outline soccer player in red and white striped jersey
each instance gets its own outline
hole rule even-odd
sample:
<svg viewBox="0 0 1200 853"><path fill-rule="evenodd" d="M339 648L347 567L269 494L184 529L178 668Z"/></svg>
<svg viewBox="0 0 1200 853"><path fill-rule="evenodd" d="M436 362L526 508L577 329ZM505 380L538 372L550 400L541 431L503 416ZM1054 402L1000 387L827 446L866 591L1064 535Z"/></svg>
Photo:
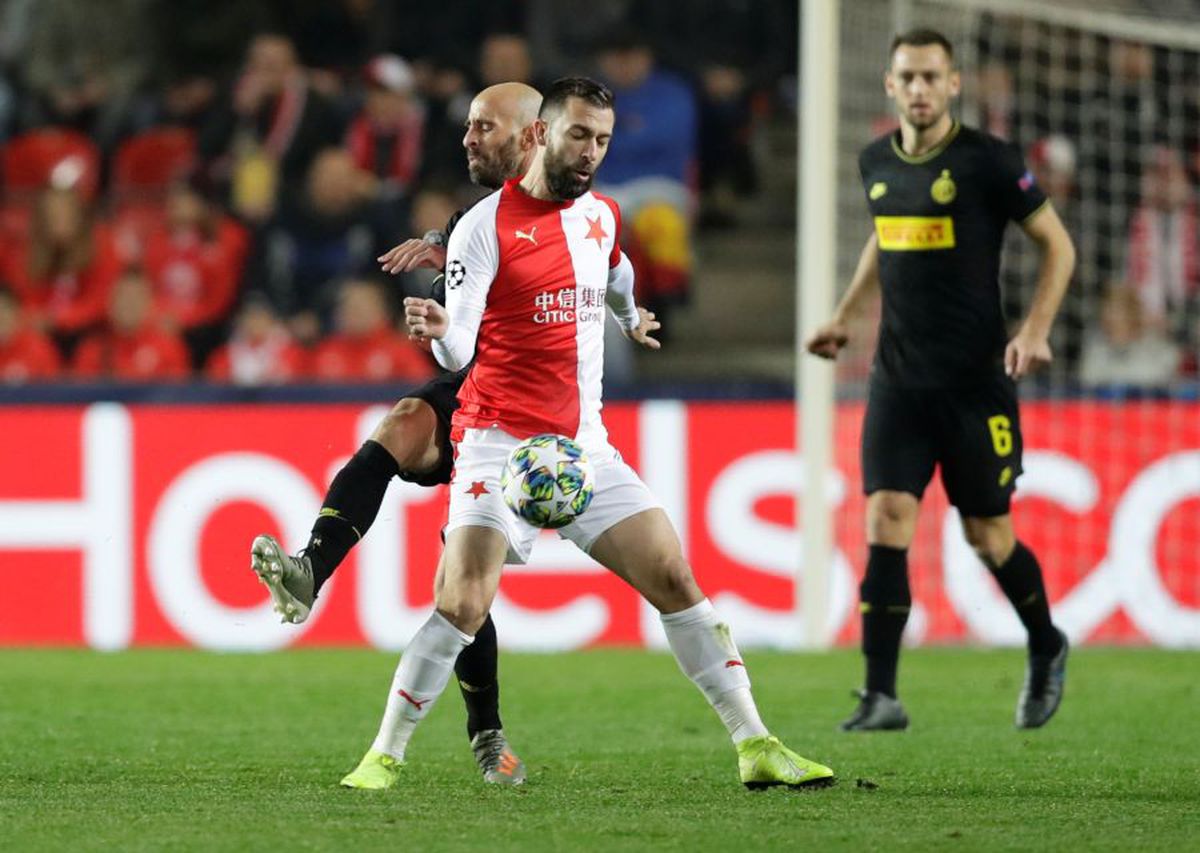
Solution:
<svg viewBox="0 0 1200 853"><path fill-rule="evenodd" d="M499 479L509 453L522 439L541 433L560 433L581 443L595 467L596 487L590 508L559 532L638 590L660 613L667 639L683 672L700 688L726 726L737 749L742 782L752 788L774 785L805 786L830 782L832 771L789 750L763 726L754 702L746 669L729 632L696 584L676 534L660 504L609 443L600 415L605 306L611 309L628 338L654 349L655 318L634 303L632 267L619 250L620 214L614 202L589 191L613 133L614 115L611 92L587 78L564 78L545 91L535 130L538 148L529 171L471 208L452 234L447 253L445 309L432 300L406 299L406 318L411 336L432 339L434 353L442 365L453 370L475 360L453 420L457 453L443 556L436 586L436 611L415 635L397 669L379 733L363 760L341 783L349 787L389 787L400 773L408 740L447 683L454 660L486 619L505 562L525 562L538 531L511 512L501 499Z"/></svg>

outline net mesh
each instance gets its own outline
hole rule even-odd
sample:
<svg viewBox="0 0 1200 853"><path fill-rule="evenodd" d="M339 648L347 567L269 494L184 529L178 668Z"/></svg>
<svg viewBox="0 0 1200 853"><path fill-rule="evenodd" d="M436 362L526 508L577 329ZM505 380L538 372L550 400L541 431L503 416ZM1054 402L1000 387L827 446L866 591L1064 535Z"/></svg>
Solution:
<svg viewBox="0 0 1200 853"><path fill-rule="evenodd" d="M896 126L882 83L887 47L894 32L922 25L940 30L954 43L963 79L959 118L1017 144L1075 240L1079 264L1051 340L1055 358L1048 371L1021 386L1027 469L1014 508L1017 533L1040 557L1061 622L1078 635L1109 641L1150 639L1172 645L1200 645L1200 404L1197 398L1197 353L1200 349L1200 233L1196 189L1200 163L1200 18L1187 3L1170 4L1169 15L1139 4L979 3L974 0L856 0L842 3L839 131L838 280L848 282L871 225L857 172L857 152L872 139ZM909 641L969 639L1018 643L1024 635L965 546L940 486L929 487L910 558L915 602ZM877 312L856 329L849 352L838 364L837 462L843 471L856 470L865 384L875 341ZM1006 312L1014 327L1029 305L1036 283L1038 252L1017 226L1010 226L1004 252L1002 282ZM851 492L836 512L837 542L860 573L865 557L862 498ZM842 625L843 640L857 636L856 618Z"/></svg>

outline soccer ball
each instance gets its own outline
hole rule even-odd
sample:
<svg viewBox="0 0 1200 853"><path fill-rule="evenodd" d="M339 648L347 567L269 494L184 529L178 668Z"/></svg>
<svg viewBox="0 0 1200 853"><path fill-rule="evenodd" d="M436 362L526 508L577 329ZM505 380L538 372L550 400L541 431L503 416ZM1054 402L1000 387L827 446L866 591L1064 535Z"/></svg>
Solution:
<svg viewBox="0 0 1200 853"><path fill-rule="evenodd" d="M521 519L539 528L556 529L570 524L588 508L594 493L594 470L581 446L571 439L556 434L543 434L526 439L511 451L501 476L501 490L505 503Z"/></svg>

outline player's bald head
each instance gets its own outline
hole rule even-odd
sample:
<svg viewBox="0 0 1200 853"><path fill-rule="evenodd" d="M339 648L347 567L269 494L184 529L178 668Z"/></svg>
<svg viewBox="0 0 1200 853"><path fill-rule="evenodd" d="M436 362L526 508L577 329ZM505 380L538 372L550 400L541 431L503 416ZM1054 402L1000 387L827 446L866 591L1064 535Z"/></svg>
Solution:
<svg viewBox="0 0 1200 853"><path fill-rule="evenodd" d="M505 82L488 87L480 92L472 103L472 113L477 105L484 107L497 116L506 118L516 129L530 126L537 117L542 101L542 95L531 86L517 82Z"/></svg>
<svg viewBox="0 0 1200 853"><path fill-rule="evenodd" d="M534 129L543 96L535 89L522 83L508 82L490 86L479 93L471 102L463 144L467 152L469 173L473 182L488 188L498 188L508 179L521 176L527 170L536 147Z"/></svg>

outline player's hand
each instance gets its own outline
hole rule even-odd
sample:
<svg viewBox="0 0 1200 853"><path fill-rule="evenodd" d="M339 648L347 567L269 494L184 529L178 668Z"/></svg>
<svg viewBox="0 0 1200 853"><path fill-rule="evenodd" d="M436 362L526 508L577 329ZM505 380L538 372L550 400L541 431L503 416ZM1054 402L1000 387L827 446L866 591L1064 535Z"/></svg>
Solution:
<svg viewBox="0 0 1200 853"><path fill-rule="evenodd" d="M1032 333L1023 327L1006 347L1004 361L1006 374L1014 379L1018 379L1051 362L1052 354L1046 335Z"/></svg>
<svg viewBox="0 0 1200 853"><path fill-rule="evenodd" d="M650 336L650 333L661 328L661 324L655 318L655 314L639 306L637 310L639 315L639 325L632 330L624 332L626 337L646 348L656 350L661 349L661 342Z"/></svg>
<svg viewBox="0 0 1200 853"><path fill-rule="evenodd" d="M838 354L849 342L849 332L846 324L834 320L814 330L804 344L808 352L824 359L835 360Z"/></svg>
<svg viewBox="0 0 1200 853"><path fill-rule="evenodd" d="M394 275L403 272L410 272L418 268L444 269L446 259L446 247L435 245L419 238L414 238L405 241L377 258L383 271Z"/></svg>
<svg viewBox="0 0 1200 853"><path fill-rule="evenodd" d="M409 337L418 341L429 339L440 339L444 337L449 327L449 315L445 308L432 299L413 297L406 297L404 301L405 319Z"/></svg>

